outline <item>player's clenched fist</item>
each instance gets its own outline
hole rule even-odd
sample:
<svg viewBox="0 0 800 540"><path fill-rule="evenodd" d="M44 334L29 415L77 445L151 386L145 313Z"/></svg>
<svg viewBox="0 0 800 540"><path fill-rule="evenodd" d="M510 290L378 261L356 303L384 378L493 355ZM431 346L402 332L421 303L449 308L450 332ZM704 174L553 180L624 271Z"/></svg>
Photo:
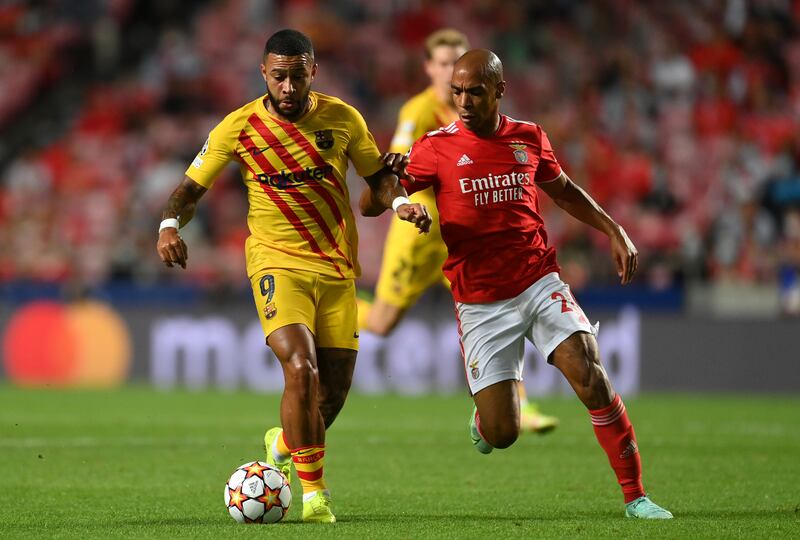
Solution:
<svg viewBox="0 0 800 540"><path fill-rule="evenodd" d="M157 251L161 259L167 267L172 267L176 264L185 269L188 258L188 247L178 233L177 229L173 228L166 228L159 233L157 245Z"/></svg>
<svg viewBox="0 0 800 540"><path fill-rule="evenodd" d="M420 233L428 233L432 223L432 219L424 205L417 203L412 203L408 204L403 204L398 206L396 211L398 218L415 224Z"/></svg>

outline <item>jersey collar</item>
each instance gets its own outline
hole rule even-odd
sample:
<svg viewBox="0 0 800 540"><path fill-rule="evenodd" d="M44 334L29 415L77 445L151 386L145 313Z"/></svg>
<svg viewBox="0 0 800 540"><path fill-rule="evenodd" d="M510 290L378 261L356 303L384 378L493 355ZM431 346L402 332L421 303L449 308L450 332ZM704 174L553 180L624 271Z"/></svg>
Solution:
<svg viewBox="0 0 800 540"><path fill-rule="evenodd" d="M467 128L459 118L456 122L456 124L460 131L478 139L485 139L500 136L504 132L507 125L507 119L506 115L499 114L500 120L497 128L494 134L488 137L480 137L476 134Z"/></svg>

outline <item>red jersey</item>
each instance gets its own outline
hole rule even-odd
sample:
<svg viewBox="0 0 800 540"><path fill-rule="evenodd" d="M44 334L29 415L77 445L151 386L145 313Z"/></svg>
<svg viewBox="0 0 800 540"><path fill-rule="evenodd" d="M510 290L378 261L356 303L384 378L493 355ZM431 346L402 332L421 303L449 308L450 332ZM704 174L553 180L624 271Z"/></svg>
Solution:
<svg viewBox="0 0 800 540"><path fill-rule="evenodd" d="M552 181L562 173L548 139L541 127L533 123L518 121L501 114L499 128L493 136L482 138L470 131L459 121L425 135L412 146L407 172L416 178L416 183L403 182L409 194L433 186L440 218L441 233L448 250L448 257L443 266L444 273L451 283L455 301L467 303L487 303L515 297L547 273L559 271L554 248L547 246L547 236L540 211L535 183Z"/></svg>

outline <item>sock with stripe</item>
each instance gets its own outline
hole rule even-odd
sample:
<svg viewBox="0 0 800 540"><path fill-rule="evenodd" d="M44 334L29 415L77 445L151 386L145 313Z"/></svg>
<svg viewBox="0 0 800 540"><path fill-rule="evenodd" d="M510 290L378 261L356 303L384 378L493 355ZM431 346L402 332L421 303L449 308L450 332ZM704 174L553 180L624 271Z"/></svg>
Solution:
<svg viewBox="0 0 800 540"><path fill-rule="evenodd" d="M285 432L281 430L281 434L274 439L271 449L272 455L276 462L284 462L291 457L291 451L288 446L285 439Z"/></svg>
<svg viewBox="0 0 800 540"><path fill-rule="evenodd" d="M619 395L617 394L611 404L604 408L589 411L594 430L598 441L605 451L623 492L625 504L645 495L641 480L641 461L633 427L628 418L625 407Z"/></svg>
<svg viewBox="0 0 800 540"><path fill-rule="evenodd" d="M293 450L291 453L297 475L301 482L305 500L312 497L318 490L328 490L323 477L324 449L324 445L319 445Z"/></svg>

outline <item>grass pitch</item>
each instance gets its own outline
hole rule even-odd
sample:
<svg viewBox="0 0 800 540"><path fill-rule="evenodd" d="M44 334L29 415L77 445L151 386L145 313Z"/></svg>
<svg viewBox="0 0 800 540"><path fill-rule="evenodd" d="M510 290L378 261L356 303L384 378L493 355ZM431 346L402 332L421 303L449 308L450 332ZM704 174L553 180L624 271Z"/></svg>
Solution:
<svg viewBox="0 0 800 540"><path fill-rule="evenodd" d="M466 396L412 398L353 395L328 436L326 475L334 496L335 525L301 524L299 481L293 480L295 500L285 521L276 525L237 525L223 507L223 485L235 466L262 457L261 438L265 427L276 423L279 397L244 393L200 392L165 393L139 388L116 391L31 391L0 387L0 538L184 538L271 537L282 538L612 538L754 538L800 537L800 398L657 395L625 400L639 439L645 467L645 485L654 500L674 512L675 519L664 523L625 520L620 492L605 456L595 440L587 414L575 398L541 400L542 409L561 418L560 428L546 436L524 435L512 448L483 457L472 449L466 428L470 402Z"/></svg>

